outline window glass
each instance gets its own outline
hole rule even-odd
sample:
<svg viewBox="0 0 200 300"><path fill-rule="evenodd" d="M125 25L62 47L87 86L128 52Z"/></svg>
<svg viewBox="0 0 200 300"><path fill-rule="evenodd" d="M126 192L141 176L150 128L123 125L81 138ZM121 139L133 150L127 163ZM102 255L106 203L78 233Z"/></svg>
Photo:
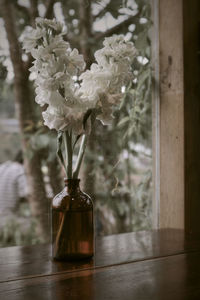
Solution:
<svg viewBox="0 0 200 300"><path fill-rule="evenodd" d="M90 1L81 1L69 1L56 1L52 11L47 17L55 17L60 21L65 23L66 33L65 39L69 41L72 48L85 49L84 56L88 67L95 61L94 52L102 47L103 38L117 34L122 34L125 40L132 41L137 49L137 54L133 64L133 78L129 87L121 86L123 96L119 106L113 112L113 118L110 125L104 125L98 120L92 130L80 175L82 190L93 197L95 209L96 235L106 235L134 231L151 229L152 225L152 109L151 98L152 94L151 51L151 42L149 31L152 25L150 4L148 0ZM41 243L47 241L50 234L50 205L52 197L62 190L64 174L58 162L56 155L56 132L45 127L41 116L42 111L34 100L35 96L34 79L32 75L26 80L26 74L31 65L31 58L22 48L24 35L33 25L36 14L42 17L47 13L46 1L40 0L35 15L31 15L31 9L29 2L21 0L17 5L12 4L14 13L12 22L15 26L14 34L7 25L6 12L0 19L0 112L1 116L0 127L0 164L0 247ZM15 48L17 54L15 58L9 51L9 47ZM21 60L15 62L19 49ZM22 129L22 119L26 122ZM31 18L26 14L29 10Z"/></svg>

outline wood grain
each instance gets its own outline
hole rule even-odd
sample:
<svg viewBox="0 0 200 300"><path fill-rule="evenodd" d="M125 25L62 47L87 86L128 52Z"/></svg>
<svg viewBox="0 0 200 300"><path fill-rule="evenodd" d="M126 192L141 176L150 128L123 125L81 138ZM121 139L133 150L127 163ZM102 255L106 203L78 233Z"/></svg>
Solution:
<svg viewBox="0 0 200 300"><path fill-rule="evenodd" d="M160 53L159 57L160 63L160 205L159 228L184 228L184 140L184 97L183 74L184 70L183 65L183 23L182 0L159 0L159 47Z"/></svg>
<svg viewBox="0 0 200 300"><path fill-rule="evenodd" d="M200 300L200 252L194 253L182 254L139 262L131 263L110 267L105 267L93 270L85 270L64 274L40 277L29 279L20 280L0 284L0 298L9 300L38 299L42 300L45 299L71 299L104 300L110 299L121 300L148 300Z"/></svg>
<svg viewBox="0 0 200 300"><path fill-rule="evenodd" d="M108 236L97 239L96 244L96 253L94 259L70 263L64 262L55 262L51 260L51 250L50 245L41 245L26 247L20 247L0 248L0 282L10 280L14 280L20 278L52 274L63 272L68 272L76 270L81 270L98 267L113 265L146 259L154 257L159 257L197 250L198 248L200 251L200 241L191 238L193 237L186 238L183 231L169 229L171 230L162 230L146 231Z"/></svg>
<svg viewBox="0 0 200 300"><path fill-rule="evenodd" d="M159 0L159 40L160 94L160 112L159 116L160 120L160 203L159 228L185 228L186 232L200 234L199 218L200 204L199 198L200 192L200 161L199 157L200 151L200 140L199 136L200 120L200 90L199 86L200 70L200 38L199 40L200 27L199 23L200 17L200 0L195 0L191 1L185 0Z"/></svg>

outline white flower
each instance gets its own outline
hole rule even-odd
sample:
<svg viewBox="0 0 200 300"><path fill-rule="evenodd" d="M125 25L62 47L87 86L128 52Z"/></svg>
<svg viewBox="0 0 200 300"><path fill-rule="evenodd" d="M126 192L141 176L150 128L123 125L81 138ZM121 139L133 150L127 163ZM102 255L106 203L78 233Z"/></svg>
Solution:
<svg viewBox="0 0 200 300"><path fill-rule="evenodd" d="M39 17L37 18L36 19L36 26L38 26L43 28L47 27L45 28L50 28L54 30L55 30L56 34L65 34L65 33L63 29L63 24L60 22L56 21L55 17L53 20L52 20L44 18Z"/></svg>
<svg viewBox="0 0 200 300"><path fill-rule="evenodd" d="M77 49L75 47L70 53L68 57L67 57L69 65L68 66L68 71L71 75L75 75L77 74L77 70L82 71L83 71L85 67L85 63L83 57L83 55L80 55Z"/></svg>
<svg viewBox="0 0 200 300"><path fill-rule="evenodd" d="M108 124L112 121L112 117L113 108L119 103L123 96L121 92L121 87L128 84L132 77L131 65L136 53L133 43L125 41L122 35L106 38L103 44L105 46L95 53L96 63L92 65L90 69L81 74L86 66L82 55L80 55L77 49L71 49L69 43L63 40L63 36L64 32L62 23L52 20L36 18L36 29L32 29L24 41L24 47L26 51L31 53L35 60L30 71L36 74L36 102L42 106L47 105L47 109L43 113L44 122L50 129L63 130L71 129L74 133L79 134L83 132L83 122L84 116L89 109L94 109L98 114L97 118L104 124ZM73 79L74 75L78 78L80 83L75 83Z"/></svg>
<svg viewBox="0 0 200 300"><path fill-rule="evenodd" d="M55 55L59 57L61 55L66 55L67 50L69 47L69 43L64 41L63 41L61 36L57 36L53 37L49 37L49 39L48 44L46 40L44 40L43 44L31 49L30 51L32 56L36 59L48 60L51 59L52 55L55 57Z"/></svg>
<svg viewBox="0 0 200 300"><path fill-rule="evenodd" d="M63 25L55 20L49 20L40 18L36 18L36 29L34 29L30 32L30 36L24 41L27 51L30 51L35 60L29 71L36 73L36 78L35 82L36 86L36 102L42 106L48 105L47 109L43 113L43 117L46 125L51 129L62 130L71 129L78 134L83 132L83 119L89 104L81 100L78 92L78 88L74 85L74 81L72 77L79 74L85 67L85 63L82 55L80 55L77 49L71 49L69 44L63 40Z"/></svg>
<svg viewBox="0 0 200 300"><path fill-rule="evenodd" d="M121 87L128 84L132 78L131 64L133 60L136 55L136 51L133 43L125 41L123 35L118 35L120 36L115 36L105 39L104 43L103 43L105 47L95 52L95 56L97 63L92 65L90 69L83 73L80 77L82 81L80 89L80 97L85 101L90 101L90 105L98 110L99 114L97 118L101 120L103 124L108 124L112 119L112 113L114 106L118 105L123 96L121 92Z"/></svg>
<svg viewBox="0 0 200 300"><path fill-rule="evenodd" d="M49 100L51 95L51 92L38 86L35 91L36 91L36 95L35 99L36 103L37 103L41 106L44 106L45 104L49 104Z"/></svg>
<svg viewBox="0 0 200 300"><path fill-rule="evenodd" d="M32 51L31 50L37 46L40 39L46 35L46 33L45 29L41 28L33 29L32 27L32 29L26 32L24 32L24 36L23 49L25 49L27 54L28 53Z"/></svg>
<svg viewBox="0 0 200 300"><path fill-rule="evenodd" d="M91 66L91 70L88 70L85 72L80 76L80 80L82 80L81 86L79 90L79 92L83 101L89 101L91 107L95 107L100 96L100 94L105 93L108 91L111 79L111 75L113 75L108 70L100 68L96 63Z"/></svg>
<svg viewBox="0 0 200 300"><path fill-rule="evenodd" d="M105 39L103 43L105 47L95 52L95 57L98 64L104 67L108 67L109 64L117 63L122 62L122 61L130 64L130 63L136 55L136 50L132 42L126 42L123 35L115 35L113 36Z"/></svg>
<svg viewBox="0 0 200 300"><path fill-rule="evenodd" d="M76 135L83 133L83 121L84 113L81 111L77 111L72 108L70 108L66 106L65 109L60 109L56 107L49 106L46 111L42 113L45 122L43 123L51 129L56 129L57 131L72 130Z"/></svg>
<svg viewBox="0 0 200 300"><path fill-rule="evenodd" d="M34 59L33 65L30 69L29 67L29 71L32 72L38 73L38 71L42 69L43 65L42 61L39 59L35 60Z"/></svg>

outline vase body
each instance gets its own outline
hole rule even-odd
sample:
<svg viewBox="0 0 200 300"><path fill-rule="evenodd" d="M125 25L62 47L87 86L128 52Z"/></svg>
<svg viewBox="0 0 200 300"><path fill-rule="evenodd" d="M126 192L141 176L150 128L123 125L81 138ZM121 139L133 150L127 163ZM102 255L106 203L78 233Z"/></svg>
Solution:
<svg viewBox="0 0 200 300"><path fill-rule="evenodd" d="M87 258L92 257L94 253L94 236L93 213L93 204L91 198L86 194L81 191L79 185L80 179L65 179L65 187L62 192L55 196L52 202L52 253L53 259L58 260L75 260Z"/></svg>

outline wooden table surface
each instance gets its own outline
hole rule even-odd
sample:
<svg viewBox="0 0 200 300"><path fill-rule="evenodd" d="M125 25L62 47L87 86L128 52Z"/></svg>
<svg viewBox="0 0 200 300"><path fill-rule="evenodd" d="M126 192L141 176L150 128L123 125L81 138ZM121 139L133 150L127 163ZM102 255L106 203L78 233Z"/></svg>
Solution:
<svg viewBox="0 0 200 300"><path fill-rule="evenodd" d="M75 299L79 300L96 299L108 300L106 299L157 300L180 300L184 299L193 300L200 299L200 238L185 237L183 231L170 229L171 230L160 230L121 234L98 238L96 242L96 253L94 258L90 260L74 263L55 262L51 260L50 253L50 245L41 245L25 247L0 248L0 299L12 300L51 299Z"/></svg>

